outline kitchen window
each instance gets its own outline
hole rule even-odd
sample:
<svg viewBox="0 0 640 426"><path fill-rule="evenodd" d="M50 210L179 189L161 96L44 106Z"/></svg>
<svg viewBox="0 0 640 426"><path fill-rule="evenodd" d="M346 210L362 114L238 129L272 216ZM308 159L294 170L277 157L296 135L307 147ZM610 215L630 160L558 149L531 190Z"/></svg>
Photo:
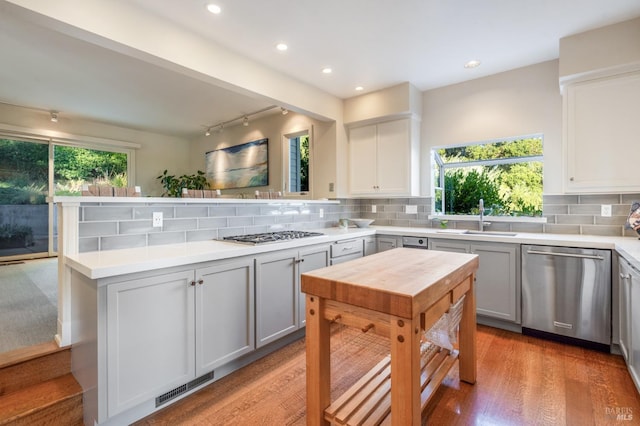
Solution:
<svg viewBox="0 0 640 426"><path fill-rule="evenodd" d="M310 191L309 185L310 167L310 139L308 131L304 131L293 134L285 135L285 142L284 146L286 171L284 186L285 192L294 193L306 193Z"/></svg>
<svg viewBox="0 0 640 426"><path fill-rule="evenodd" d="M483 198L485 210L483 214L497 216L519 216L538 217L542 216L543 151L543 135L533 135L481 142L455 146L437 147L432 150L432 159L434 190L434 213L450 215L479 215L479 200Z"/></svg>

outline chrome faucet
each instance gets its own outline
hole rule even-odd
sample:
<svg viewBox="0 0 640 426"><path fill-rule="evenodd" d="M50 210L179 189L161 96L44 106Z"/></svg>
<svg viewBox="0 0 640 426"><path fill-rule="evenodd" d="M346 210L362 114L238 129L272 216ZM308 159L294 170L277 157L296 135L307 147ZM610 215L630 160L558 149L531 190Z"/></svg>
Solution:
<svg viewBox="0 0 640 426"><path fill-rule="evenodd" d="M479 231L484 231L484 202L482 198L480 198L479 201Z"/></svg>

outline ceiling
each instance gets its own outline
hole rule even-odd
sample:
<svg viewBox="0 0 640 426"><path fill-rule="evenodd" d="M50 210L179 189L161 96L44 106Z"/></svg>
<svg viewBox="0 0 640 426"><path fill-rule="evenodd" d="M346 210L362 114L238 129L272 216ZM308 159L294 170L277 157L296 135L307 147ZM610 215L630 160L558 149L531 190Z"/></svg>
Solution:
<svg viewBox="0 0 640 426"><path fill-rule="evenodd" d="M278 0L211 0L222 7L222 14L214 15L206 11L203 0L160 1L154 0L125 0L166 20L167 24L189 29L221 46L340 98L346 98L408 81L423 91L557 58L559 38L640 16L640 0L597 0L548 0L526 1L500 0ZM42 110L59 110L61 117L77 117L187 138L202 134L207 126L259 110L274 103L260 96L249 96L218 87L69 36L25 19L23 10L0 0L0 102ZM479 68L465 69L464 63L472 59L481 60ZM290 48L284 53L274 48L278 42L286 42ZM331 75L320 72L326 66L333 68ZM355 92L355 86L363 86L364 92Z"/></svg>

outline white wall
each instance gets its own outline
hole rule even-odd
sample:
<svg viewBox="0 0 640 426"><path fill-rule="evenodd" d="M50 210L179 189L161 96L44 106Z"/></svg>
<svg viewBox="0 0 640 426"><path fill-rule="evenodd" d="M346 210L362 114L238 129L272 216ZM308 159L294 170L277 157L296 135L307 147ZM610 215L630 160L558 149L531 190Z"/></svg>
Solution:
<svg viewBox="0 0 640 426"><path fill-rule="evenodd" d="M139 144L140 148L135 150L135 176L130 177L130 186L136 185L141 186L143 195L159 195L163 192L161 186L155 178L166 168L170 168L172 172L182 174L190 171L188 160L189 156L189 142L180 138L119 127L67 116L63 112L59 116L59 120L56 124L51 122L49 113L0 103L0 132L3 124L28 129L35 135L51 135L57 132L71 135L80 142L94 138Z"/></svg>
<svg viewBox="0 0 640 426"><path fill-rule="evenodd" d="M311 191L310 198L336 198L336 192L329 192L329 183L333 181L336 169L335 146L335 135L336 127L335 122L325 122L316 120L304 115L290 112L286 116L278 113L254 120L250 120L249 126L236 125L232 127L225 128L221 134L213 129L210 136L201 136L191 141L190 148L189 163L193 173L197 170L205 171L205 154L209 151L236 145L264 138L269 138L268 152L269 160L269 187L224 190L223 193L244 193L252 196L255 190L262 190L271 189L275 191L283 191L283 152L284 136L304 130L313 131L313 143L311 179Z"/></svg>
<svg viewBox="0 0 640 426"><path fill-rule="evenodd" d="M544 194L562 193L561 179L562 175L562 100L558 83L558 61L554 60L454 85L423 92L423 109L421 139L421 148L424 171L429 162L429 157L432 147L484 141L501 138L542 133L544 137ZM422 195L431 195L431 175L424 173L421 181Z"/></svg>

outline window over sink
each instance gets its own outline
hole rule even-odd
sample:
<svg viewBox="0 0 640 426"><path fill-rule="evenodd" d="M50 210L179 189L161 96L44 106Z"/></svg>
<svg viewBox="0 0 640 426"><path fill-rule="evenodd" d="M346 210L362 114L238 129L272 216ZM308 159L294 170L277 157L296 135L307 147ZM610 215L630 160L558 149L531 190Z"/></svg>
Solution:
<svg viewBox="0 0 640 426"><path fill-rule="evenodd" d="M432 148L431 158L434 187L434 213L450 215L479 215L479 200L484 199L484 215L501 216L521 216L538 217L542 216L543 170L543 135L531 135L452 146Z"/></svg>

